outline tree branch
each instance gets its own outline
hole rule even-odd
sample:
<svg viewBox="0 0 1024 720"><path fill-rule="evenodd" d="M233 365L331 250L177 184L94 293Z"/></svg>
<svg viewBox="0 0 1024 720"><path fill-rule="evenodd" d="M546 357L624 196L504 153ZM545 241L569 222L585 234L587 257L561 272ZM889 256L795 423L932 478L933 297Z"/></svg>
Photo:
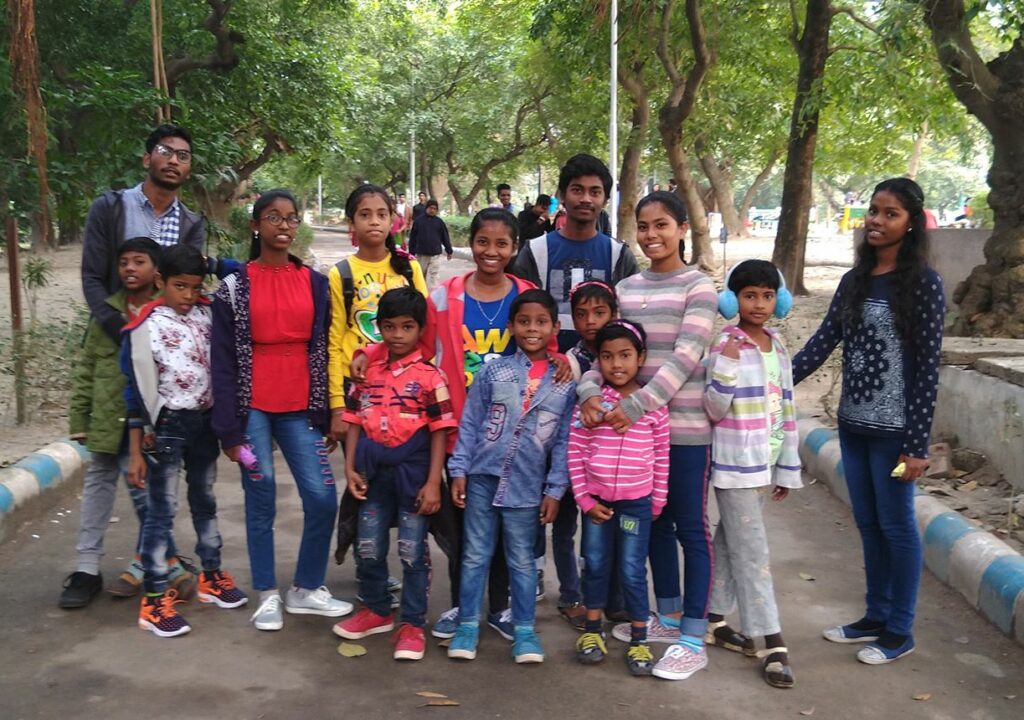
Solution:
<svg viewBox="0 0 1024 720"><path fill-rule="evenodd" d="M856 23L877 35L881 34L877 26L869 21L861 17L851 8L843 6L839 6L832 9L831 11L833 16L841 14L847 15Z"/></svg>
<svg viewBox="0 0 1024 720"><path fill-rule="evenodd" d="M237 66L239 62L236 47L245 43L245 39L242 34L224 24L226 16L231 10L234 0L205 0L211 9L202 26L216 38L216 49L205 58L189 57L181 57L171 60L167 65L166 74L169 94L173 96L177 81L188 72L201 69L221 73L227 72Z"/></svg>
<svg viewBox="0 0 1024 720"><path fill-rule="evenodd" d="M681 85L682 81L677 64L671 56L668 48L671 28L671 18L674 7L674 0L668 0L662 8L661 20L656 53L673 87Z"/></svg>
<svg viewBox="0 0 1024 720"><path fill-rule="evenodd" d="M789 6L791 21L791 29L789 35L789 39L795 50L799 48L799 38L801 33L800 28L800 22L795 0L789 0Z"/></svg>

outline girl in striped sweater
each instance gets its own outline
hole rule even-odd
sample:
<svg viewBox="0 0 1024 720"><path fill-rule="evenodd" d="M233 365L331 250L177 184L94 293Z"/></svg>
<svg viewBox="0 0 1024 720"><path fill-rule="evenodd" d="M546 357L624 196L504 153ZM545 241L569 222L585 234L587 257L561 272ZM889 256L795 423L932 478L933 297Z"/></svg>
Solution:
<svg viewBox="0 0 1024 720"><path fill-rule="evenodd" d="M601 404L600 375L588 372L578 387L583 423L591 428L603 420L622 434L646 413L664 407L668 409L670 430L669 490L666 509L652 526L649 553L658 612L648 622L648 641L672 644L652 672L658 678L682 680L708 665L704 641L712 576L712 546L707 517L708 468L711 431L703 406L704 372L702 361L711 337L718 301L712 281L699 271L685 265L683 258L683 237L687 229L685 206L675 193L654 192L643 198L637 206L638 244L651 262L650 269L621 280L616 287L621 318L643 324L647 332L647 356L638 374L642 387L605 412ZM681 594L677 541L683 548L685 563L685 592ZM613 633L619 640L630 641L629 624L617 626Z"/></svg>
<svg viewBox="0 0 1024 720"><path fill-rule="evenodd" d="M586 616L584 632L577 641L577 659L585 665L602 661L607 651L601 627L601 614L607 604L613 568L617 568L625 607L631 620L626 661L632 675L650 675L653 669L653 656L647 643L647 620L649 613L646 566L652 520L660 515L666 504L668 489L669 430L667 408L660 407L646 413L622 435L604 423L588 429L576 421L570 431L568 455L569 474L576 503L584 513L582 551L584 566L582 582ZM645 358L645 334L641 325L616 319L598 331L594 344L602 377L601 398L609 408L640 389L636 376Z"/></svg>
<svg viewBox="0 0 1024 720"><path fill-rule="evenodd" d="M782 636L769 563L768 542L761 508L768 493L775 502L786 498L790 489L802 487L790 356L778 335L763 325L772 316L785 317L792 300L775 265L765 260L748 260L736 265L726 278L726 289L720 294L719 311L729 320L739 312L739 324L726 326L709 356L704 405L713 426L711 479L721 516L714 537L716 568L710 603L708 643L763 658L762 675L769 686L791 688L795 682ZM735 632L723 618L738 606L743 635ZM765 650L754 651L753 637L765 638Z"/></svg>

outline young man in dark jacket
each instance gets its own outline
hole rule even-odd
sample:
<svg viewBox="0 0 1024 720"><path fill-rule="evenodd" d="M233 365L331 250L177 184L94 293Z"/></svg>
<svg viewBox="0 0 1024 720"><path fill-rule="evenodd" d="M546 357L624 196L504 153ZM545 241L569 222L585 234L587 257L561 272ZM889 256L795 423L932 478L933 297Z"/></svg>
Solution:
<svg viewBox="0 0 1024 720"><path fill-rule="evenodd" d="M121 329L125 322L123 316L107 304L105 300L121 288L117 270L119 250L126 238L149 237L162 246L184 243L202 251L205 243L205 226L202 216L187 209L179 198L179 191L190 175L192 164L192 142L190 133L184 128L170 123L157 127L147 138L142 163L147 172L146 178L135 187L106 192L92 203L87 217L84 235L81 273L84 295L92 315L108 335L118 343Z"/></svg>
<svg viewBox="0 0 1024 720"><path fill-rule="evenodd" d="M425 205L425 214L416 220L410 233L409 250L420 263L428 290L432 290L437 285L440 266L440 257L443 251L449 261L452 256L452 248L447 227L443 220L437 215L438 205L436 199L430 198Z"/></svg>

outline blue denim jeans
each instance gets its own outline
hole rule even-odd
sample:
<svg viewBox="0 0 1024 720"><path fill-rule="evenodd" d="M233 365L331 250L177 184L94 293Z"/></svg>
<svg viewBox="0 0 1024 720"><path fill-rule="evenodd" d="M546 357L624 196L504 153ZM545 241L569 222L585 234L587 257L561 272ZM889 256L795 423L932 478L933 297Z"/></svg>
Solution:
<svg viewBox="0 0 1024 720"><path fill-rule="evenodd" d="M922 545L916 523L914 505L915 483L892 478L890 473L897 464L902 447L902 438L873 437L840 429L839 434L843 466L853 513L862 541L866 582L866 618L884 622L887 630L900 635L911 635L922 568Z"/></svg>
<svg viewBox="0 0 1024 720"><path fill-rule="evenodd" d="M588 516L584 516L583 523L582 550L584 561L582 582L584 603L588 609L603 609L607 607L612 575L617 566L625 609L633 621L646 621L649 611L646 566L652 522L651 496L638 499L612 502L599 501L614 511L613 518L597 524Z"/></svg>
<svg viewBox="0 0 1024 720"><path fill-rule="evenodd" d="M251 444L259 464L258 469L251 472L242 467L242 481L245 498L247 543L254 590L261 591L276 588L274 537L274 522L276 514L276 486L272 442L276 441L295 481L302 504L304 519L298 558L293 582L298 588L315 589L323 585L338 506L337 489L321 432L311 426L307 412L271 413L250 409L245 439Z"/></svg>
<svg viewBox="0 0 1024 720"><path fill-rule="evenodd" d="M403 583L400 612L401 621L419 627L425 626L431 569L427 536L430 517L401 509L393 468L383 467L373 476L367 478L368 491L366 500L359 505L357 541L355 553L360 594L365 606L378 615L390 615L390 596L387 590L388 567L387 560L390 542L390 529L397 519L398 533L398 553L403 569Z"/></svg>
<svg viewBox="0 0 1024 720"><path fill-rule="evenodd" d="M582 601L580 576L575 541L579 512L570 488L563 497L559 505L559 510L552 525L551 538L552 553L559 582L559 606L572 605ZM536 558L542 558L545 554L546 537L545 528L539 524L537 539L534 550Z"/></svg>
<svg viewBox="0 0 1024 720"><path fill-rule="evenodd" d="M147 593L161 593L166 590L168 574L167 556L171 541L171 532L178 503L178 489L182 465L184 465L188 501L197 538L196 550L205 571L220 568L222 542L216 519L217 506L213 491L219 447L210 425L210 411L164 410L158 417L155 429L155 447L149 462L147 485L149 493L149 501L142 532L141 555L145 573L144 584Z"/></svg>
<svg viewBox="0 0 1024 720"><path fill-rule="evenodd" d="M709 445L671 445L670 452L668 503L662 514L652 525L649 553L658 612L663 614L682 611L681 634L702 637L707 625L707 611L713 575L713 549L707 514L709 454ZM684 559L684 593L680 597L680 575L677 543L682 546Z"/></svg>
<svg viewBox="0 0 1024 720"><path fill-rule="evenodd" d="M512 622L517 627L533 627L535 616L537 572L533 550L538 528L539 507L514 508L494 507L493 502L499 479L490 475L471 475L467 478L466 505L464 519L464 544L460 593L460 621L478 621L485 586L491 561L500 531L503 541L509 570Z"/></svg>

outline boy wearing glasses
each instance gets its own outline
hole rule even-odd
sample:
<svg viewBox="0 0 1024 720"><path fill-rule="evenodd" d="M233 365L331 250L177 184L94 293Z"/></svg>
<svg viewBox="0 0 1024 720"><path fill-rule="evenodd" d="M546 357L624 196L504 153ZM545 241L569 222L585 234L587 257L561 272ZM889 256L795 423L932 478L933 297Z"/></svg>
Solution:
<svg viewBox="0 0 1024 720"><path fill-rule="evenodd" d="M189 177L193 164L191 134L184 128L170 123L155 128L146 140L142 164L147 171L145 179L135 187L107 192L93 202L86 221L83 244L82 271L83 293L92 314L108 335L117 342L125 319L121 315L104 301L121 288L117 269L119 251L126 238L149 237L165 248L181 243L202 251L205 243L205 226L201 216L185 207L179 198L179 190ZM209 269L219 275L217 266Z"/></svg>

